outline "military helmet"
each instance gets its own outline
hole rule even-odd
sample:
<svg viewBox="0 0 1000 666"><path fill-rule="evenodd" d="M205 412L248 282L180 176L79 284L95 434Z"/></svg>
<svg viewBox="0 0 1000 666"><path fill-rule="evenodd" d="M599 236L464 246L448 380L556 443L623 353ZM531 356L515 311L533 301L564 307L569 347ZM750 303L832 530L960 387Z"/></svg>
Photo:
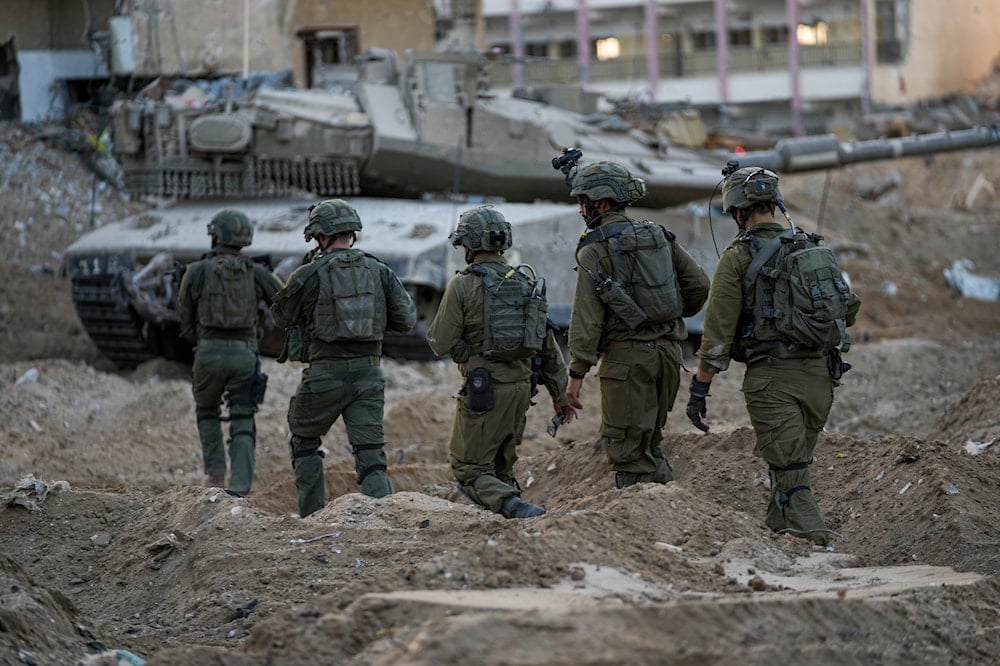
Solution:
<svg viewBox="0 0 1000 666"><path fill-rule="evenodd" d="M617 163L605 161L598 161L577 168L573 181L570 194L575 197L586 196L593 201L598 201L602 199L609 199L618 203L631 204L642 198L647 193L644 180L633 177L625 167Z"/></svg>
<svg viewBox="0 0 1000 666"><path fill-rule="evenodd" d="M253 239L253 225L245 214L236 210L227 209L219 212L212 219L208 225L208 235L217 237L220 244L229 246L242 247L250 245Z"/></svg>
<svg viewBox="0 0 1000 666"><path fill-rule="evenodd" d="M722 184L723 210L727 213L732 213L734 209L745 209L756 203L779 203L783 201L778 185L779 177L775 172L758 167L744 167L727 176Z"/></svg>
<svg viewBox="0 0 1000 666"><path fill-rule="evenodd" d="M455 231L449 237L454 246L461 245L472 251L488 251L501 252L512 247L512 228L503 215L491 205L482 205L462 213Z"/></svg>
<svg viewBox="0 0 1000 666"><path fill-rule="evenodd" d="M311 241L316 236L321 234L330 236L347 231L360 231L362 227L361 220L356 210L344 201L339 199L330 199L311 206L309 210L308 222L304 230L304 235L307 242Z"/></svg>

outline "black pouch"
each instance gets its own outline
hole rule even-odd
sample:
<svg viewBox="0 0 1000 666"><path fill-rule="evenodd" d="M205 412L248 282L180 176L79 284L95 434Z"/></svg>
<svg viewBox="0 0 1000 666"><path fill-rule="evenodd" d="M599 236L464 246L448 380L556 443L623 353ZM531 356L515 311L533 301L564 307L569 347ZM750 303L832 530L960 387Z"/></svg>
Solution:
<svg viewBox="0 0 1000 666"><path fill-rule="evenodd" d="M837 383L842 378L843 374L850 370L852 366L850 363L843 361L840 348L833 348L828 356L828 370L831 378Z"/></svg>
<svg viewBox="0 0 1000 666"><path fill-rule="evenodd" d="M491 410L494 405L494 392L492 379L489 370L482 368L478 368L469 372L467 376L465 389L467 393L469 409L476 412L483 412Z"/></svg>
<svg viewBox="0 0 1000 666"><path fill-rule="evenodd" d="M267 387L268 375L261 372L259 363L250 386L250 398L254 406L262 404L265 396Z"/></svg>

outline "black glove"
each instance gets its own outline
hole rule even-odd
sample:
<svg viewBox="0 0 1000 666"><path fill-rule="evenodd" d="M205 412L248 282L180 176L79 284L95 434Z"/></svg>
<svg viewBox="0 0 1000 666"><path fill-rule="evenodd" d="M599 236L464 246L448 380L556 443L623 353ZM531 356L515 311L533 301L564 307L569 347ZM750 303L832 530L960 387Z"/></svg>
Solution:
<svg viewBox="0 0 1000 666"><path fill-rule="evenodd" d="M695 427L704 432L709 431L709 426L701 420L707 415L707 410L706 399L709 395L710 382L700 382L693 375L689 388L690 395L686 411L687 416Z"/></svg>

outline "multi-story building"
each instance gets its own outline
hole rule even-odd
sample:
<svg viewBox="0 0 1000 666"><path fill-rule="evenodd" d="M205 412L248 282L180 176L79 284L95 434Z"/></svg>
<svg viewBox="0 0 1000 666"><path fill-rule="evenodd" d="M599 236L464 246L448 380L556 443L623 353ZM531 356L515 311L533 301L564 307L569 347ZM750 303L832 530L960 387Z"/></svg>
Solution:
<svg viewBox="0 0 1000 666"><path fill-rule="evenodd" d="M752 117L742 119L757 124L788 122L802 126L838 110L867 110L869 104L904 104L953 92L968 91L988 72L1000 53L1000 2L990 0L627 0L438 0L439 24L447 27L463 5L480 3L482 24L480 48L496 56L491 75L495 88L512 88L581 83L587 88L610 97L631 97L662 102L672 101L707 107L737 106Z"/></svg>
<svg viewBox="0 0 1000 666"><path fill-rule="evenodd" d="M3 49L0 53L0 86L4 86L4 69L17 68L16 86L0 87L2 108L14 107L7 99L17 94L20 112L7 114L25 120L59 119L76 103L85 103L103 83L113 79L132 87L157 77L212 77L260 71L290 71L299 87L320 87L350 81L355 57L368 48L431 50L434 45L434 12L431 0L381 0L372 3L353 0L181 0L5 0L0 3Z"/></svg>

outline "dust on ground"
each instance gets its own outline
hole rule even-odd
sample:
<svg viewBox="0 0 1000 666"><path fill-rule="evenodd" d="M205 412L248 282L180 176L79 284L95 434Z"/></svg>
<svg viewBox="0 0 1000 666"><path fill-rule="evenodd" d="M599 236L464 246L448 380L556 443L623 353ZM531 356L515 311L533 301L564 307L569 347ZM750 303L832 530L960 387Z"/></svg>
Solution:
<svg viewBox="0 0 1000 666"><path fill-rule="evenodd" d="M458 376L451 363L385 360L387 449L395 495L376 501L358 494L344 432L339 423L324 440L329 504L308 519L297 518L284 414L302 366L263 359L269 390L259 412L255 492L244 500L198 485L202 477L188 367L158 360L121 372L104 360L84 334L73 309L68 282L58 276L59 251L85 230L131 212L139 205L95 184L85 166L20 129L6 127L0 138L0 164L19 164L0 171L5 206L0 215L0 442L0 664L116 663L111 651L125 650L151 664L422 664L766 663L793 658L821 663L993 663L1000 646L1000 518L995 509L1000 498L1000 306L963 297L949 287L942 272L956 259L969 259L979 274L999 276L1000 200L988 190L965 207L977 177L1000 184L994 150L847 168L831 175L789 176L782 185L797 224L821 231L835 248L864 302L847 373L813 464L814 490L830 528L840 534L829 551L765 529L762 520L769 490L742 401L739 364L714 382L709 407L710 434L698 434L683 417L684 389L668 424L665 449L677 482L615 490L602 451L594 447L599 419L598 387L591 376L584 382L584 417L549 438L547 400L531 410L517 471L527 498L550 509L541 518L511 522L477 508L456 492L446 462ZM681 236L705 242L706 228L681 210L658 214ZM860 196L887 179L899 183L873 201ZM715 220L721 244L731 233L729 220ZM34 367L38 378L16 382Z"/></svg>

